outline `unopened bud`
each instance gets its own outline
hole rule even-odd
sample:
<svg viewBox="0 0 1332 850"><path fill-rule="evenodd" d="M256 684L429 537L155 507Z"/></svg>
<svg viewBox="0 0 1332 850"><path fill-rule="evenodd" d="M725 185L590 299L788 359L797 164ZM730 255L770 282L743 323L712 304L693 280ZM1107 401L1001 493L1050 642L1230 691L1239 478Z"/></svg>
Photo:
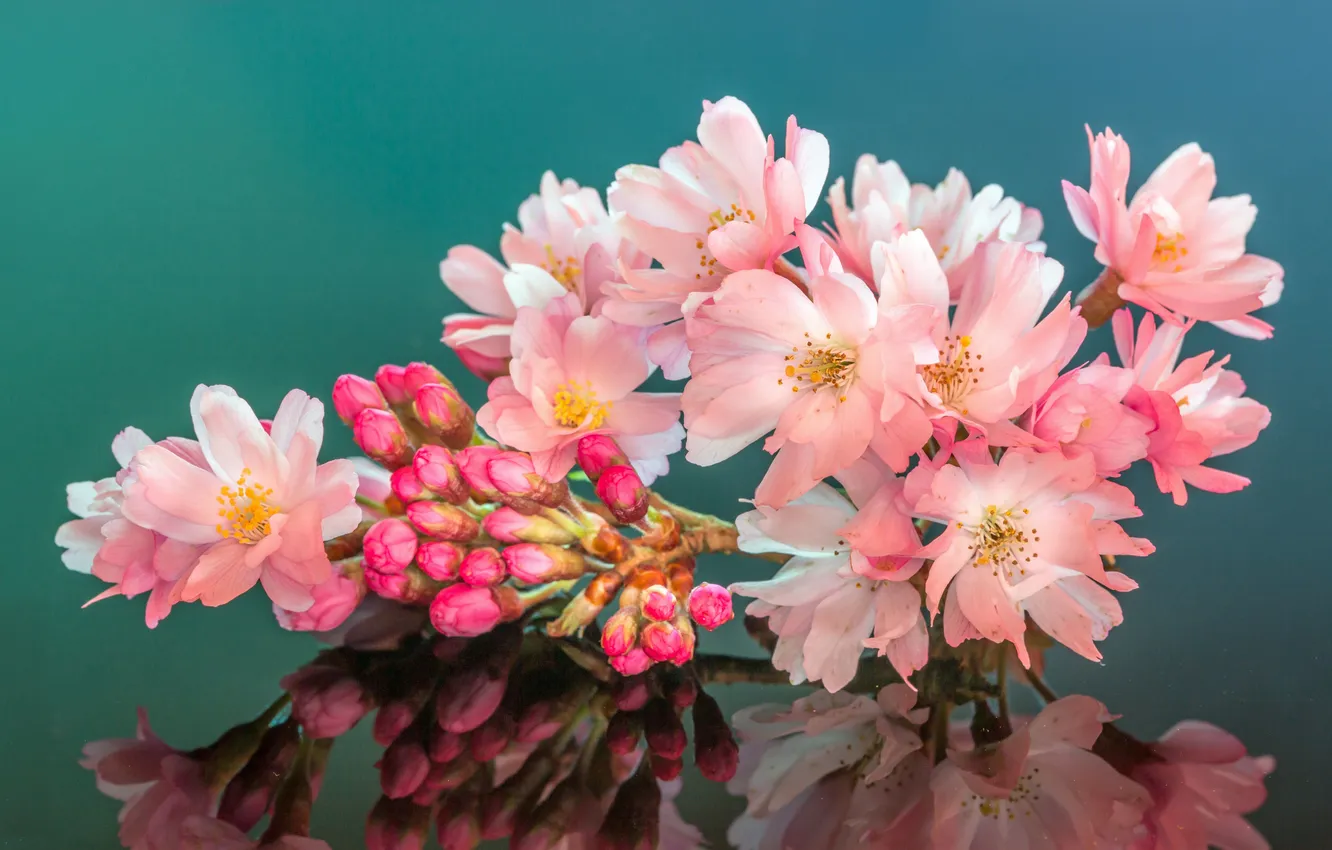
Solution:
<svg viewBox="0 0 1332 850"><path fill-rule="evenodd" d="M425 706L433 692L433 682L423 678L405 693L384 703L379 709L375 717L372 730L372 737L379 745L387 747L409 728Z"/></svg>
<svg viewBox="0 0 1332 850"><path fill-rule="evenodd" d="M436 816L436 837L443 850L473 850L482 842L481 831L476 808L477 801L472 796L462 800L451 796L447 805L441 806Z"/></svg>
<svg viewBox="0 0 1332 850"><path fill-rule="evenodd" d="M385 796L391 799L400 799L412 796L425 780L430 768L430 762L418 735L408 734L401 735L389 745L380 763L380 774L381 788Z"/></svg>
<svg viewBox="0 0 1332 850"><path fill-rule="evenodd" d="M618 678L611 683L611 696L618 711L625 712L637 711L643 708L652 695L652 690L648 681L647 677L637 676Z"/></svg>
<svg viewBox="0 0 1332 850"><path fill-rule="evenodd" d="M419 501L408 505L406 509L408 519L420 532L438 539L465 542L475 539L480 532L480 527L476 520L456 506L437 502Z"/></svg>
<svg viewBox="0 0 1332 850"><path fill-rule="evenodd" d="M424 785L437 792L452 790L460 787L477 773L481 765L465 755L447 763L433 763Z"/></svg>
<svg viewBox="0 0 1332 850"><path fill-rule="evenodd" d="M460 734L449 732L436 724L431 727L429 738L428 755L432 762L446 764L454 760L468 748L468 739Z"/></svg>
<svg viewBox="0 0 1332 850"><path fill-rule="evenodd" d="M465 481L471 489L477 502L482 503L491 503L499 500L500 494L490 477L488 467L489 461L502 452L497 447L486 445L479 445L466 448L456 453L454 459Z"/></svg>
<svg viewBox="0 0 1332 850"><path fill-rule="evenodd" d="M389 404L398 405L406 403L411 400L405 386L405 371L404 367L389 364L385 364L376 371L375 382L382 394Z"/></svg>
<svg viewBox="0 0 1332 850"><path fill-rule="evenodd" d="M597 834L594 846L599 850L649 850L656 846L660 825L661 790L655 778L647 771L640 769L619 787L611 807L603 821Z"/></svg>
<svg viewBox="0 0 1332 850"><path fill-rule="evenodd" d="M245 832L252 830L270 809L277 787L295 758L300 741L300 732L297 722L287 722L270 728L266 731L258 749L245 766L227 785L219 803L217 818L233 825Z"/></svg>
<svg viewBox="0 0 1332 850"><path fill-rule="evenodd" d="M735 776L739 761L739 749L729 724L717 702L705 692L700 692L697 696L692 709L694 737L695 762L704 777L714 782L726 782Z"/></svg>
<svg viewBox="0 0 1332 850"><path fill-rule="evenodd" d="M417 549L416 562L420 569L431 578L443 582L452 581L458 577L458 569L466 552L462 546L446 541L424 541Z"/></svg>
<svg viewBox="0 0 1332 850"><path fill-rule="evenodd" d="M673 593L662 585L654 585L644 589L639 598L639 604L645 616L654 621L668 621L673 619L676 613L677 601Z"/></svg>
<svg viewBox="0 0 1332 850"><path fill-rule="evenodd" d="M403 505L431 497L424 485L416 475L411 466L403 466L393 471L390 479L390 483L393 493Z"/></svg>
<svg viewBox="0 0 1332 850"><path fill-rule="evenodd" d="M606 743L612 753L623 756L633 752L638 745L643 732L643 718L641 713L636 711L617 711L609 720L606 731Z"/></svg>
<svg viewBox="0 0 1332 850"><path fill-rule="evenodd" d="M655 698L648 703L644 710L644 720L645 734L650 751L667 758L681 758L687 744L687 736L675 708L664 698Z"/></svg>
<svg viewBox="0 0 1332 850"><path fill-rule="evenodd" d="M353 425L353 438L362 451L374 461L389 469L397 469L409 463L412 455L412 449L406 433L401 423L393 413L383 410L368 408L359 413Z"/></svg>
<svg viewBox="0 0 1332 850"><path fill-rule="evenodd" d="M674 624L667 622L650 622L641 630L639 638L640 644L649 657L656 661L673 661L682 652L684 645L683 637L680 631Z"/></svg>
<svg viewBox="0 0 1332 850"><path fill-rule="evenodd" d="M640 612L638 608L620 608L606 622L601 635L601 644L604 651L611 657L623 656L638 645Z"/></svg>
<svg viewBox="0 0 1332 850"><path fill-rule="evenodd" d="M503 557L509 573L518 580L527 584L542 584L556 581L579 578L587 571L587 565L582 555L571 550L550 544L522 543L508 546L503 551Z"/></svg>
<svg viewBox="0 0 1332 850"><path fill-rule="evenodd" d="M734 617L733 602L730 592L724 587L709 583L702 583L695 587L688 597L689 613L694 622L706 630L711 631Z"/></svg>
<svg viewBox="0 0 1332 850"><path fill-rule="evenodd" d="M416 390L413 403L413 410L419 422L451 448L460 449L467 447L470 443L474 432L475 414L453 387L435 383L429 383L421 386Z"/></svg>
<svg viewBox="0 0 1332 850"><path fill-rule="evenodd" d="M549 481L536 472L532 459L529 455L519 452L500 452L490 459L487 465L487 471L491 481L503 496L513 499L528 500L547 507L559 507L568 497L567 483L562 480L555 482Z"/></svg>
<svg viewBox="0 0 1332 850"><path fill-rule="evenodd" d="M515 735L516 725L511 715L505 709L495 712L483 725L470 734L469 741L469 749L472 759L480 765L490 762L506 748Z"/></svg>
<svg viewBox="0 0 1332 850"><path fill-rule="evenodd" d="M316 661L295 671L282 679L279 685L292 695L292 715L302 727L305 735L312 738L334 738L346 733L367 713L374 707L373 701L349 670L339 664Z"/></svg>
<svg viewBox="0 0 1332 850"><path fill-rule="evenodd" d="M430 605L430 618L432 624L441 634L460 637L472 637L487 633L500 623L515 619L523 613L522 603L516 591L508 587L475 587L465 584L455 584L440 591Z"/></svg>
<svg viewBox="0 0 1332 850"><path fill-rule="evenodd" d="M383 598L415 606L428 604L442 588L442 584L432 579L420 570L413 567L409 567L401 573L385 573L372 569L366 570L364 575L367 589Z"/></svg>
<svg viewBox="0 0 1332 850"><path fill-rule="evenodd" d="M489 547L470 550L462 561L458 569L458 576L463 582L474 587L488 587L497 585L504 581L507 575L504 561L497 550Z"/></svg>
<svg viewBox="0 0 1332 850"><path fill-rule="evenodd" d="M412 469L423 486L431 492L454 504L462 504L469 498L470 490L463 478L449 450L441 446L427 445L418 448L413 458Z"/></svg>
<svg viewBox="0 0 1332 850"><path fill-rule="evenodd" d="M417 361L408 364L404 369L403 376L403 386L409 401L414 397L421 387L428 384L435 384L453 387L452 383L445 375L432 365L421 361Z"/></svg>
<svg viewBox="0 0 1332 850"><path fill-rule="evenodd" d="M623 451L610 436L602 434L589 434L579 440L577 448L577 461L589 480L595 484L607 469L616 466L626 466L630 463Z"/></svg>
<svg viewBox="0 0 1332 850"><path fill-rule="evenodd" d="M335 410L340 419L349 427L354 423L360 412L368 408L387 410L388 406L387 401L375 383L359 376L351 374L344 374L335 381L332 392L332 399Z"/></svg>
<svg viewBox="0 0 1332 850"><path fill-rule="evenodd" d="M417 552L418 546L418 535L411 525L399 519L390 518L378 521L367 531L363 542L364 562L365 566L383 573L396 574L403 572L411 563Z"/></svg>
<svg viewBox="0 0 1332 850"><path fill-rule="evenodd" d="M646 515L649 505L649 493L634 469L629 466L614 466L606 469L596 484L597 495L619 522L626 524L637 522Z"/></svg>
<svg viewBox="0 0 1332 850"><path fill-rule="evenodd" d="M495 540L506 543L526 542L565 545L576 543L577 537L557 523L545 517L539 516L527 516L507 506L502 506L486 516L482 522L483 530Z"/></svg>
<svg viewBox="0 0 1332 850"><path fill-rule="evenodd" d="M365 843L367 850L420 850L424 848L430 821L430 810L405 799L397 800L382 796L372 809L367 820Z"/></svg>
<svg viewBox="0 0 1332 850"><path fill-rule="evenodd" d="M650 668L654 662L641 647L635 647L625 654L608 658L613 669L623 676L635 676L644 672Z"/></svg>

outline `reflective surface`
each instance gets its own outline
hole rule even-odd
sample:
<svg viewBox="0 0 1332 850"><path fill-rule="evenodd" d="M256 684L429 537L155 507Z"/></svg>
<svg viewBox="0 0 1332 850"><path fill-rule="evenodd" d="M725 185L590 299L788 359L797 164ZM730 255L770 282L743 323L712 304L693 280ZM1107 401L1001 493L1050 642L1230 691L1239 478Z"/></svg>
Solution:
<svg viewBox="0 0 1332 850"><path fill-rule="evenodd" d="M792 111L834 140L834 175L866 150L898 159L916 179L935 181L952 164L1045 210L1051 253L1066 263L1069 288L1091 278L1097 265L1063 213L1056 176L1085 179L1084 120L1126 133L1145 163L1196 137L1221 160L1222 192L1250 191L1262 211L1250 247L1285 264L1289 289L1272 314L1279 336L1264 345L1225 342L1236 366L1275 416L1262 440L1227 465L1255 483L1232 497L1197 494L1182 511L1133 480L1147 516L1133 527L1160 549L1137 573L1143 588L1125 599L1126 622L1104 643L1104 668L1052 652L1048 679L1062 691L1095 694L1140 735L1155 736L1183 716L1209 719L1279 760L1268 804L1253 819L1276 847L1319 845L1323 775L1332 753L1320 711L1332 692L1323 668L1328 572L1319 568L1328 464L1321 443L1327 401L1322 324L1330 304L1322 254L1329 122L1315 106L1327 102L1332 78L1321 39L1330 13L1312 4L1122 3L1113 12L1043 1L1017 9L969 3L845 4L813 15L793 2L764 8L682 3L660 16L626 4L586 3L578 16L547 5L461 8L417 1L386 12L354 2L61 4L14 2L1 9L0 262L7 298L0 336L5 367L9 583L0 614L8 638L3 757L21 775L0 802L0 837L17 847L114 847L116 803L98 796L76 759L86 741L128 734L137 704L147 707L162 738L179 747L201 747L271 704L280 679L312 658L314 641L280 631L261 596L217 610L189 607L150 633L134 605L118 599L79 611L97 583L62 570L50 534L65 517L62 486L106 469L111 435L131 422L156 435L186 431L183 401L198 380L231 382L262 407L295 385L325 395L336 374L425 357L443 363L438 317L457 308L436 278L436 263L457 242L489 246L546 167L599 186L625 161L647 161L689 134L701 98L737 93L771 126ZM382 753L365 721L337 743L314 815L314 833L338 847L361 846L365 817L381 791L373 764ZM759 452L721 472L680 467L660 487L670 498L729 517L763 470ZM687 756L679 812L718 845L743 803L697 775ZM793 699L785 686L730 684L710 688L726 715L750 703ZM771 565L705 558L700 575L721 582L766 575ZM706 651L758 655L737 623L717 633ZM352 454L349 436L330 426L326 456Z"/></svg>

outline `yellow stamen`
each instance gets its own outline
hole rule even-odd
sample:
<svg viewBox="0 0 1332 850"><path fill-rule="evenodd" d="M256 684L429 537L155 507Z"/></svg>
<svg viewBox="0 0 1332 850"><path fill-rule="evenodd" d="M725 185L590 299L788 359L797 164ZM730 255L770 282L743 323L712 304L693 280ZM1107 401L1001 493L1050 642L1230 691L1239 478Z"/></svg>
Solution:
<svg viewBox="0 0 1332 850"><path fill-rule="evenodd" d="M250 545L257 543L270 533L270 519L281 510L267 501L274 491L260 484L246 481L252 472L246 467L234 486L223 485L217 498L221 507L217 513L221 521L214 528L221 537L233 539L243 544Z"/></svg>
<svg viewBox="0 0 1332 850"><path fill-rule="evenodd" d="M571 255L561 259L556 256L552 245L546 243L545 250L547 261L540 266L552 275L566 290L572 291L576 289L581 270L576 257Z"/></svg>
<svg viewBox="0 0 1332 850"><path fill-rule="evenodd" d="M581 386L577 381L569 381L558 388L554 395L554 417L557 423L564 427L573 428L579 427L598 428L602 426L613 405L611 401L603 402L597 401L596 392L590 382Z"/></svg>

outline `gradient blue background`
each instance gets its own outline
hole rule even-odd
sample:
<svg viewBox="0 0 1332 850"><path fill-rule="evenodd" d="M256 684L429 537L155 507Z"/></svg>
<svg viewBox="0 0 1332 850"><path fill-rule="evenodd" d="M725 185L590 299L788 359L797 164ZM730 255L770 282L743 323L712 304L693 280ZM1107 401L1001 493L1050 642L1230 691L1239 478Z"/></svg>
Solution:
<svg viewBox="0 0 1332 850"><path fill-rule="evenodd" d="M265 412L293 385L324 396L336 374L421 358L457 369L438 341L440 316L459 307L437 280L436 263L454 243L490 248L545 168L602 187L623 162L647 162L693 133L701 99L737 94L776 132L790 111L831 139L834 177L866 151L897 159L915 181L936 182L952 164L1044 210L1051 253L1066 264L1068 287L1082 286L1097 268L1063 211L1058 178L1086 183L1084 124L1111 125L1132 143L1138 180L1178 143L1197 139L1218 158L1222 193L1251 192L1261 212L1249 247L1286 265L1288 294L1268 315L1277 338L1261 344L1200 330L1191 348L1221 347L1274 415L1259 444L1220 464L1256 481L1237 496L1194 495L1182 511L1131 474L1147 515L1132 530L1157 542L1159 554L1132 569L1143 588L1124 599L1127 622L1106 641L1103 667L1058 652L1049 678L1058 690L1098 695L1135 731L1153 736L1184 716L1210 719L1279 759L1268 806L1254 819L1279 849L1327 846L1328 636L1327 275L1332 13L1316 2L1184 0L969 2L486 2L6 0L0 6L0 343L5 539L0 634L5 640L0 747L0 847L114 847L115 810L74 762L85 740L127 733L142 703L168 740L195 746L268 704L280 676L314 653L312 640L279 632L260 593L220 610L182 606L155 632L142 628L142 601L114 600L80 611L99 583L64 571L50 537L64 518L63 484L110 473L109 438L130 423L159 436L188 432L187 400L195 382L229 382ZM315 830L337 848L360 846L360 820L377 793L373 749L363 728L337 749ZM670 496L718 513L734 513L763 470L760 454L714 469L679 468L661 487ZM717 836L738 807L701 783L685 792L684 814ZM350 437L332 422L325 456L352 453ZM724 561L708 565L712 581L756 572ZM767 692L755 687L723 693L730 708Z"/></svg>

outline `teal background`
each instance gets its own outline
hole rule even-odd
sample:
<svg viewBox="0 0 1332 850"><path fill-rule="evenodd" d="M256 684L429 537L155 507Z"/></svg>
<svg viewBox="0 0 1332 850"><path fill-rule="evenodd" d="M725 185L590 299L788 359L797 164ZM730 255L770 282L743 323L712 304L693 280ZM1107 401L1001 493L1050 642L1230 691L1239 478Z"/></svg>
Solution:
<svg viewBox="0 0 1332 850"><path fill-rule="evenodd" d="M1087 181L1084 122L1121 131L1134 147L1137 180L1179 143L1197 139L1218 158L1222 193L1251 192L1262 211L1249 247L1286 265L1288 294L1266 317L1278 326L1276 340L1259 344L1200 330L1190 345L1224 349L1275 418L1257 445L1220 464L1255 479L1250 489L1230 497L1195 493L1182 511L1130 474L1147 516L1132 526L1160 551L1131 570L1143 588L1124 599L1127 621L1106 641L1103 667L1054 652L1050 680L1058 690L1098 695L1136 732L1153 736L1184 716L1211 720L1279 759L1268 805L1253 819L1278 848L1324 846L1329 758L1328 561L1327 196L1332 66L1325 42L1332 13L1316 2L1210 0L856 2L486 2L7 0L0 4L0 339L5 540L0 634L7 642L0 694L0 847L113 848L116 807L74 763L85 740L127 734L142 703L167 740L194 747L267 705L281 676L315 652L314 641L278 630L259 592L221 610L182 606L155 632L142 627L142 600L78 608L101 584L63 570L51 538L64 515L64 483L111 473L110 437L130 423L157 437L188 432L187 398L196 382L227 382L268 413L293 385L325 396L336 374L421 358L460 371L438 341L440 317L458 307L437 279L437 261L458 242L495 249L500 229L547 168L603 188L623 162L647 162L693 133L701 99L737 94L778 134L789 111L831 139L834 177L865 151L897 159L915 181L936 182L952 164L1044 210L1051 253L1067 265L1068 286L1082 286L1097 268L1063 211L1058 178ZM337 848L360 846L361 819L377 793L373 746L363 728L337 748L315 829ZM661 489L699 508L733 515L762 472L758 451L720 468L678 468ZM683 812L716 839L738 806L701 783L686 790ZM350 436L332 421L324 456L351 454ZM722 697L733 708L761 693L790 698L779 689L731 688ZM712 581L761 572L727 561L708 565ZM734 631L713 646L747 648Z"/></svg>

